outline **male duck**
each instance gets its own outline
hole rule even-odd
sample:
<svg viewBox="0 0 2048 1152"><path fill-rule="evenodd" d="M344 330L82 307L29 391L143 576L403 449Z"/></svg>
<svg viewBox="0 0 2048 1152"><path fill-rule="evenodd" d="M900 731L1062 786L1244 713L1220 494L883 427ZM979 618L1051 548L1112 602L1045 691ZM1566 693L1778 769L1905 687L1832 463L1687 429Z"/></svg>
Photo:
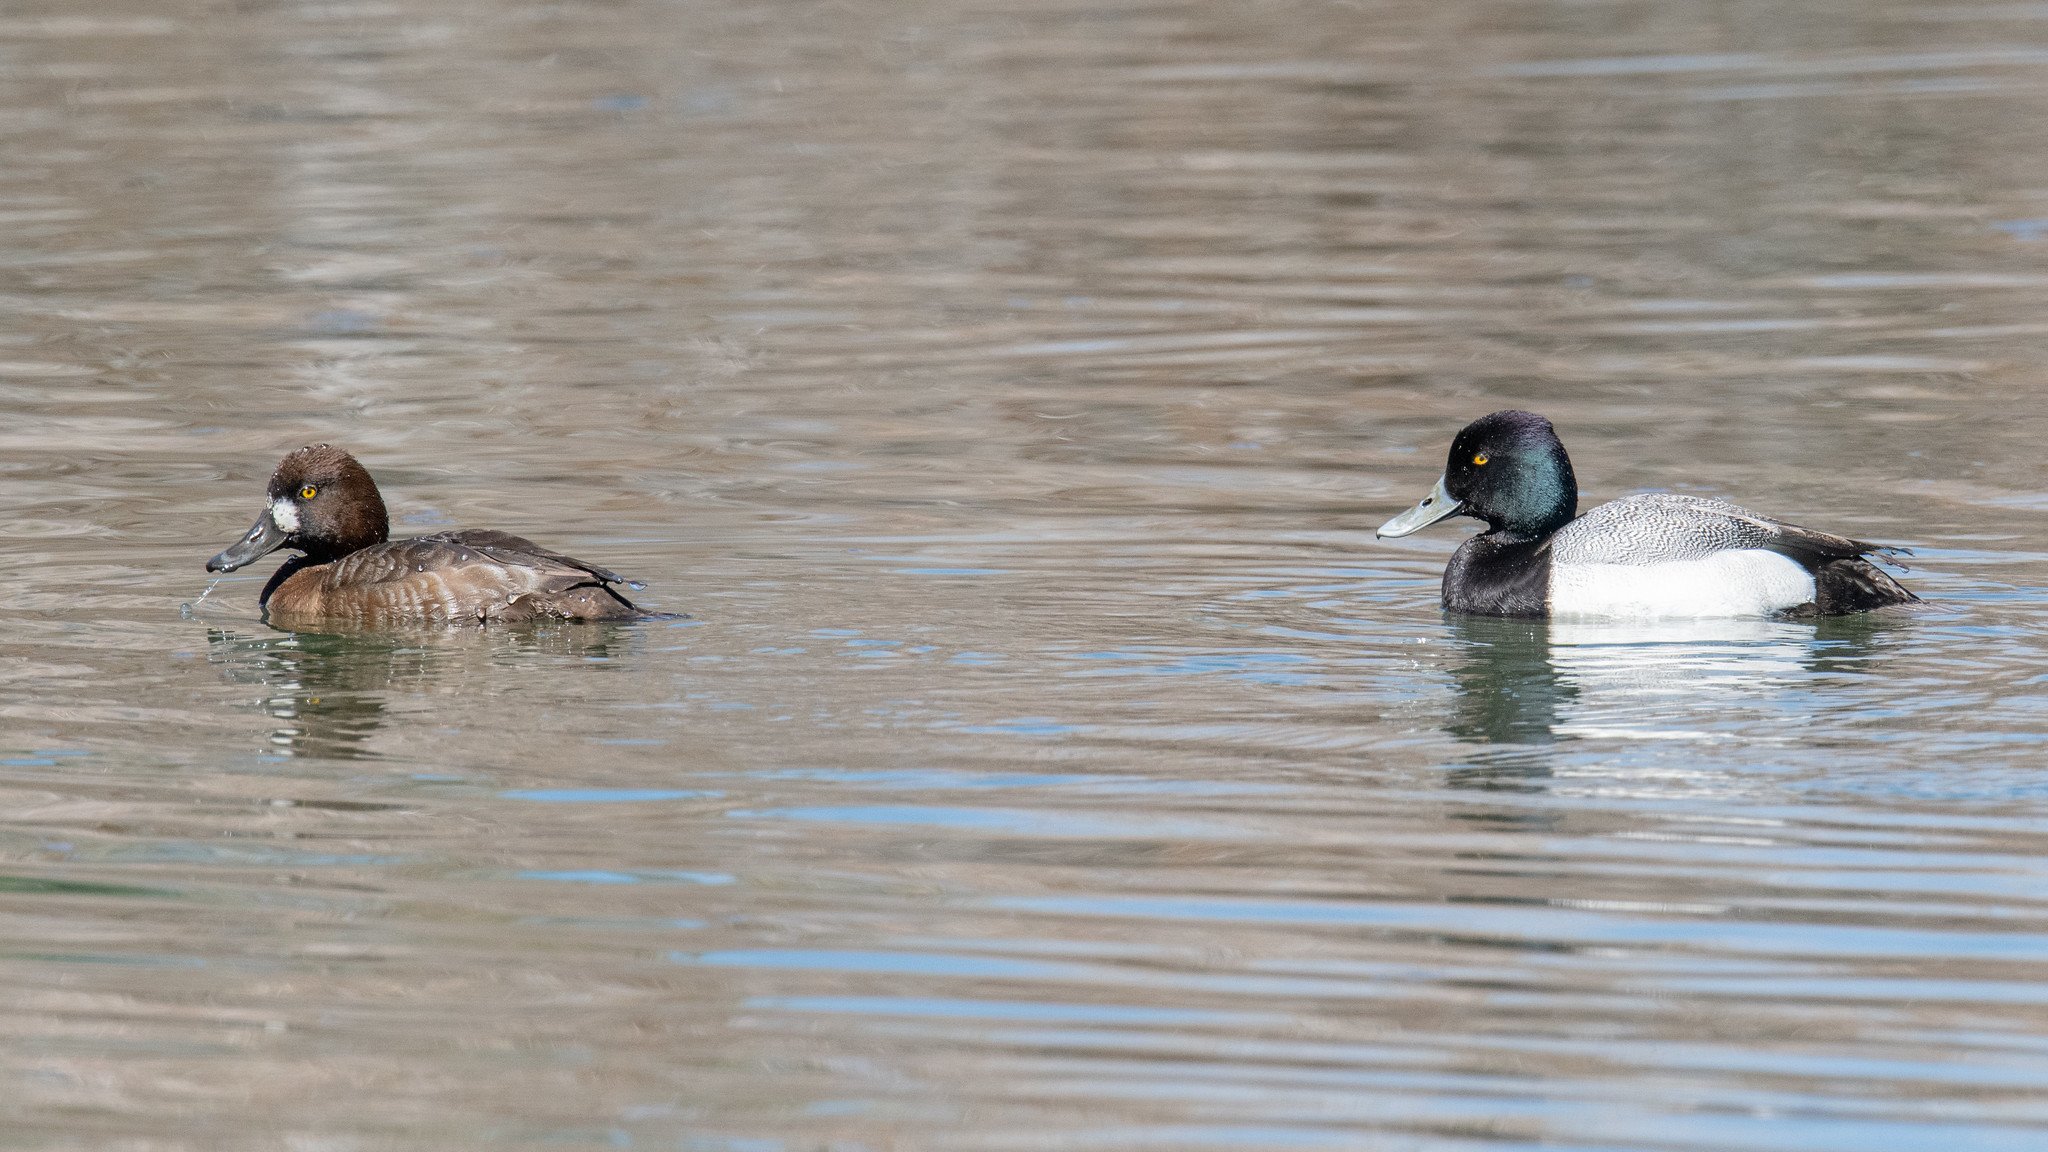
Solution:
<svg viewBox="0 0 2048 1152"><path fill-rule="evenodd" d="M279 568L263 590L261 601L269 621L331 621L373 626L458 622L631 619L644 614L612 586L626 582L614 572L540 547L520 537L492 530L463 530L389 541L387 511L372 477L347 451L319 443L286 454L268 483L266 507L245 537L207 562L208 571L231 572L282 546L302 551Z"/></svg>
<svg viewBox="0 0 2048 1152"><path fill-rule="evenodd" d="M1867 558L1904 552L1780 522L1720 500L1675 494L1626 496L1576 517L1577 489L1570 461L1549 420L1528 412L1502 411L1475 420L1456 434L1443 474L1427 498L1379 527L1379 537L1402 537L1459 513L1483 520L1488 529L1462 543L1443 574L1442 603L1447 610L1493 616L1719 617L1837 615L1920 600Z"/></svg>

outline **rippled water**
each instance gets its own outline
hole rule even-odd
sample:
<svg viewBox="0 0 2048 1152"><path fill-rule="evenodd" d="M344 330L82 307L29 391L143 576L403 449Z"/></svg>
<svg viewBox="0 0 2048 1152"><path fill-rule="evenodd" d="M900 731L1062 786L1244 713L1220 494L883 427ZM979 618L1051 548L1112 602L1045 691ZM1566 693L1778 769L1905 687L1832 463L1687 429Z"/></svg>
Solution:
<svg viewBox="0 0 2048 1152"><path fill-rule="evenodd" d="M451 3L29 4L0 15L0 954L0 1145L28 1149L662 1148L707 1152L1079 1147L1898 1151L2048 1147L2048 551L2048 419L2048 8L2008 3L930 4ZM1936 606L1906 618L1636 626L1447 620L1434 597L1456 530L1376 543L1370 528L1426 491L1458 424L1510 404L1556 419L1592 501L1646 488L1701 492L1917 552L1906 579ZM267 630L254 607L268 564L214 583L200 565L246 527L277 455L316 438L353 447L380 478L402 532L462 524L521 531L649 582L648 603L691 618L615 627L323 637Z"/></svg>

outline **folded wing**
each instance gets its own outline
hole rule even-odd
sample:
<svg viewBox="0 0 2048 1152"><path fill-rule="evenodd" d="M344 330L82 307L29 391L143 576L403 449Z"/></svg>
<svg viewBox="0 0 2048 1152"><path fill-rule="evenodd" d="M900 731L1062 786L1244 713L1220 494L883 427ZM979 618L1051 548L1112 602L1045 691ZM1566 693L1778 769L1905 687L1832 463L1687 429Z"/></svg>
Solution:
<svg viewBox="0 0 2048 1152"><path fill-rule="evenodd" d="M1906 549L1878 545L1783 522L1717 499L1669 493L1631 496L1592 509L1560 530L1553 541L1555 563L1645 565L1707 558L1717 552L1747 549L1771 551L1794 560L1814 576L1816 587L1814 611L1824 615L1855 612L1919 599L1870 560L1910 554Z"/></svg>
<svg viewBox="0 0 2048 1152"><path fill-rule="evenodd" d="M547 618L587 620L628 618L639 614L637 607L612 586L627 583L614 572L544 548L513 534L489 530L462 530L396 541L356 551L326 567L323 581L329 589L346 590L398 618L465 619L514 621Z"/></svg>

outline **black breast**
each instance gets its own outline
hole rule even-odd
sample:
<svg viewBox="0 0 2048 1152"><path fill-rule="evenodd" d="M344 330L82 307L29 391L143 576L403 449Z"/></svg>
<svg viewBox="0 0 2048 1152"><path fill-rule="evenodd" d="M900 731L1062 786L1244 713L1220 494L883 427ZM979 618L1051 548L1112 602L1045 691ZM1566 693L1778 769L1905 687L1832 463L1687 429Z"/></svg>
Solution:
<svg viewBox="0 0 2048 1152"><path fill-rule="evenodd" d="M1537 617L1547 616L1551 553L1549 536L1534 540L1514 540L1499 532L1487 532L1467 540L1455 553L1443 576L1442 604L1449 611L1490 616Z"/></svg>

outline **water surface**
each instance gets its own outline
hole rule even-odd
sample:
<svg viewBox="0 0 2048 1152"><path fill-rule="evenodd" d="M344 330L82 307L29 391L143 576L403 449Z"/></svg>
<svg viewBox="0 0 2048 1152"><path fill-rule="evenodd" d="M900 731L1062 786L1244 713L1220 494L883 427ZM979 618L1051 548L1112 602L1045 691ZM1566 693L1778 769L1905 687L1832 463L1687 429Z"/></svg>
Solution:
<svg viewBox="0 0 2048 1152"><path fill-rule="evenodd" d="M663 1148L702 1152L1133 1148L1891 1152L2035 1148L2048 1141L2048 616L2042 359L2048 348L2048 21L2039 5L1950 3L976 4L342 3L15 5L0 20L0 948L0 1144L23 1149ZM1935 606L1908 618L1643 626L1447 620L1434 597L1459 529L1376 543L1370 528L1426 491L1458 424L1507 405L1557 420L1591 501L1644 490L1692 491L1917 551L1905 579ZM605 627L324 636L268 630L254 606L267 563L214 584L200 565L246 528L277 456L313 439L347 444L379 477L401 532L470 524L521 532L649 582L648 604L690 618Z"/></svg>

